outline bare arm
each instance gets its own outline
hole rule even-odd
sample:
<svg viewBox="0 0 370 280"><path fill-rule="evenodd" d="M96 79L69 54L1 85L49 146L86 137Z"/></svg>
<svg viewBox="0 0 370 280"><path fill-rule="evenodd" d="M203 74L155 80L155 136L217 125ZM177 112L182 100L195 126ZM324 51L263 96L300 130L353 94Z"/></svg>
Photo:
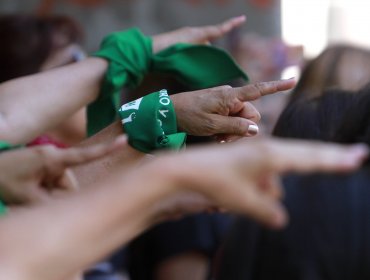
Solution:
<svg viewBox="0 0 370 280"><path fill-rule="evenodd" d="M137 150L128 145L104 158L85 164L73 167L73 171L80 186L85 187L90 185L98 181L102 180L112 172L115 170L119 169L122 173L131 168L136 166L144 159L149 156ZM113 139L124 133L121 122L117 121L112 124L86 140L79 145L83 147L95 144L104 143Z"/></svg>
<svg viewBox="0 0 370 280"><path fill-rule="evenodd" d="M154 203L165 195L169 190L170 178L162 171L152 169L137 177L133 171L131 176L124 176L120 174L107 180L105 184L95 185L83 192L61 200L50 201L51 203L23 209L15 210L6 217L1 219L0 228L1 233L0 242L0 279L28 280L51 279L65 279L102 258L122 244L127 242L139 233L143 231L156 220L153 208Z"/></svg>
<svg viewBox="0 0 370 280"><path fill-rule="evenodd" d="M21 144L30 140L39 135L46 130L55 126L82 107L96 99L99 93L100 85L106 71L108 64L105 60L98 58L89 58L84 61L56 69L41 73L8 81L0 85L0 139L11 142L13 144Z"/></svg>
<svg viewBox="0 0 370 280"><path fill-rule="evenodd" d="M316 170L327 171L348 171L358 167L361 161L367 154L367 149L362 146L347 148L341 146L280 141L259 141L211 147L161 157L148 164L124 174L117 172L115 176L107 177L104 183L99 183L79 194L28 208L11 211L9 215L0 219L0 278L17 280L63 279L105 256L110 252L156 222L165 213L177 208L185 212L194 211L188 200L179 199L179 195L194 195L194 191L200 193L214 205L225 207L230 210L247 215L267 225L280 228L287 223L287 215L282 206L271 193L277 193L280 185L272 184L261 187L261 181L267 174L276 175L282 172L292 171L307 172Z"/></svg>

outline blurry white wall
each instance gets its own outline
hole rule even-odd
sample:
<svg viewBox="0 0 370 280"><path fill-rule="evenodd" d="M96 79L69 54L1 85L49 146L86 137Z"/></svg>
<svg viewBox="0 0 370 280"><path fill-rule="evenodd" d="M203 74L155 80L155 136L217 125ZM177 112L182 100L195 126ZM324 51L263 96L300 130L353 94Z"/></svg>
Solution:
<svg viewBox="0 0 370 280"><path fill-rule="evenodd" d="M370 18L369 14L370 8L370 1L362 0L281 0L282 29L282 35L285 41L292 44L302 44L305 49L305 56L312 57L318 54L329 44L341 42L349 43L366 47L370 47L370 36L368 36L370 25Z"/></svg>

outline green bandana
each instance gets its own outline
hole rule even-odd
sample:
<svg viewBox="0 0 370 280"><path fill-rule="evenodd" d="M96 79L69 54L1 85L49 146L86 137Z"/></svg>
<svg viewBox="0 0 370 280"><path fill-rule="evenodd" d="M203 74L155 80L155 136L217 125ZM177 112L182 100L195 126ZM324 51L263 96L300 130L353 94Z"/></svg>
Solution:
<svg viewBox="0 0 370 280"><path fill-rule="evenodd" d="M152 42L151 38L145 36L137 29L131 29L124 32L118 32L107 36L103 41L100 50L94 55L103 58L109 61L109 66L104 80L99 98L88 107L88 134L92 135L112 123L117 117L117 110L120 105L120 94L123 87L134 88L139 84L147 73L154 72L173 74L178 80L186 85L195 89L206 88L228 83L235 79L241 78L248 81L248 78L235 62L225 51L211 46L184 44L177 44L162 51L156 54L152 54Z"/></svg>
<svg viewBox="0 0 370 280"><path fill-rule="evenodd" d="M0 141L0 152L3 151L8 150L13 148L13 146L7 142L3 141ZM0 216L4 215L6 212L6 208L4 204L3 204L1 200L0 201Z"/></svg>
<svg viewBox="0 0 370 280"><path fill-rule="evenodd" d="M186 137L186 133L177 133L176 115L170 99L166 90L161 90L123 105L118 111L125 131L129 137L129 144L136 149L145 153L149 153L154 150L161 149L179 149L184 145Z"/></svg>
<svg viewBox="0 0 370 280"><path fill-rule="evenodd" d="M5 141L1 141L0 139L0 152L5 151L11 149L16 147L14 146L13 146L7 142Z"/></svg>
<svg viewBox="0 0 370 280"><path fill-rule="evenodd" d="M0 216L4 215L7 211L7 210L4 204L0 201Z"/></svg>

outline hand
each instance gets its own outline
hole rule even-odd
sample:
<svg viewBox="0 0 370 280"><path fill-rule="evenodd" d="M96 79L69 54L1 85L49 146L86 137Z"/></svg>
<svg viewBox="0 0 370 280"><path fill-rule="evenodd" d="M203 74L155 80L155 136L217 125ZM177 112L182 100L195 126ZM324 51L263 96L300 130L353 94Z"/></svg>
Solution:
<svg viewBox="0 0 370 280"><path fill-rule="evenodd" d="M207 26L201 27L187 27L179 29L174 31L153 36L153 53L156 53L174 44L179 43L205 44L209 44L211 40L217 39L223 36L235 28L243 24L246 20L246 16L241 16L232 18L220 24L216 25Z"/></svg>
<svg viewBox="0 0 370 280"><path fill-rule="evenodd" d="M217 145L206 148L189 149L185 152L174 155L164 156L165 162L153 162L155 166L169 166L168 170L176 172L178 178L174 186L175 194L167 199L160 202L158 207L163 214L167 216L175 211L176 215L207 209L215 206L224 208L237 213L246 215L270 227L280 228L287 224L288 219L286 211L278 200L282 193L281 186L276 178L279 174L287 172L340 172L349 171L357 168L368 154L368 148L363 145L356 145L348 147L331 144L322 144L300 141L276 140L263 140L253 141L249 140L231 144Z"/></svg>
<svg viewBox="0 0 370 280"><path fill-rule="evenodd" d="M4 152L0 154L0 168L2 171L0 175L0 198L7 204L30 204L45 201L49 199L55 194L61 191L73 191L79 188L77 181L74 176L69 167L86 163L103 157L108 154L121 148L126 142L126 137L119 137L113 142L80 148L60 149L50 145L40 146L29 148L25 148Z"/></svg>
<svg viewBox="0 0 370 280"><path fill-rule="evenodd" d="M224 86L208 89L190 92L176 94L171 96L177 117L178 127L189 134L197 136L210 136L222 134L224 139L235 139L235 136L243 137L256 135L258 131L258 127L256 123L260 120L260 114L249 101L255 100L262 96L290 89L295 85L295 81L292 79L287 80L264 82L237 88L233 88L229 86Z"/></svg>

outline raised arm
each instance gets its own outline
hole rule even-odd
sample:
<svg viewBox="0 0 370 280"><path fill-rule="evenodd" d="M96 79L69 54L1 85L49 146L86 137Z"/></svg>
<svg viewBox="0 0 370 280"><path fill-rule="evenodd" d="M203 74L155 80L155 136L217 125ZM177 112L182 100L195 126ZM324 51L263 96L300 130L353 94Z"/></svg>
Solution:
<svg viewBox="0 0 370 280"><path fill-rule="evenodd" d="M98 58L89 58L84 61L41 73L16 79L0 84L0 139L7 141L13 144L21 144L25 143L58 124L66 118L97 98L102 80L106 71L108 64L105 60Z"/></svg>
<svg viewBox="0 0 370 280"><path fill-rule="evenodd" d="M104 59L94 58L89 58L84 61L45 72L13 80L0 84L0 139L8 141L13 144L23 144L58 124L67 117L96 99L99 93L101 83L109 64ZM218 25L200 27L184 28L167 33L153 36L153 52L157 52L176 43L181 42L197 44L204 44L210 40L219 38L240 25L245 21L245 16L230 19Z"/></svg>
<svg viewBox="0 0 370 280"><path fill-rule="evenodd" d="M279 185L266 183L266 174L274 175L289 171L307 172L316 170L327 171L348 171L356 168L367 154L367 150L362 146L348 148L332 145L325 145L279 141L257 141L198 149L178 154L160 157L149 164L132 170L125 174L118 172L113 176L106 177L104 183L97 183L91 188L73 196L28 208L11 211L6 217L0 219L0 278L13 280L65 279L86 266L97 261L174 210L192 213L194 200L205 207L216 205L248 216L272 227L280 228L287 223L287 215L275 195L279 190Z"/></svg>

